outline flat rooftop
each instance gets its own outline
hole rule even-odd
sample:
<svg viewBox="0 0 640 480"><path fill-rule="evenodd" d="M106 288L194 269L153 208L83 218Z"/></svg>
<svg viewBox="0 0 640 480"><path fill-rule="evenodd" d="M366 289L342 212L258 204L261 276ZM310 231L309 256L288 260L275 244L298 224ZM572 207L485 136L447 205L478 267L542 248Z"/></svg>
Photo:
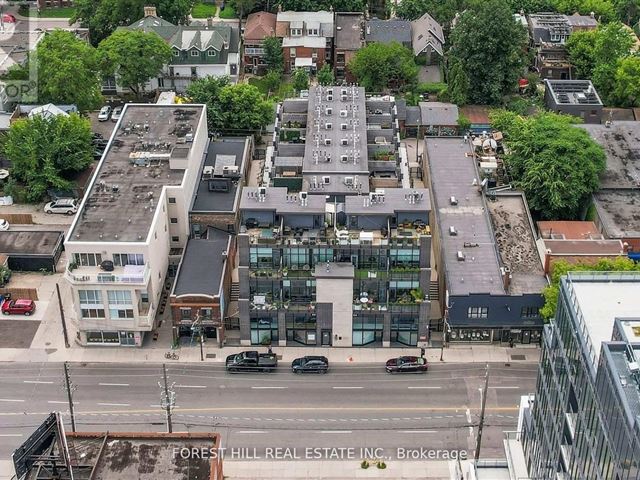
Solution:
<svg viewBox="0 0 640 480"><path fill-rule="evenodd" d="M146 242L163 187L181 185L185 169L170 169L170 159L184 160L188 156L193 143L186 141L188 135L195 136L196 130L204 111L203 106L188 105L127 104L109 142L74 222L68 241L111 242Z"/></svg>
<svg viewBox="0 0 640 480"><path fill-rule="evenodd" d="M356 50L361 47L363 40L363 28L364 16L360 13L336 13L335 20L336 27L335 38L335 49L352 50Z"/></svg>
<svg viewBox="0 0 640 480"><path fill-rule="evenodd" d="M571 105L590 105L603 106L602 102L593 85L590 80L553 80L545 79L545 87L550 90L556 104Z"/></svg>
<svg viewBox="0 0 640 480"><path fill-rule="evenodd" d="M562 240L572 240L599 239L603 237L593 221L537 221L537 227L541 238L545 239Z"/></svg>
<svg viewBox="0 0 640 480"><path fill-rule="evenodd" d="M0 253L7 255L53 255L62 240L63 235L63 231L23 231L12 230L0 233Z"/></svg>
<svg viewBox="0 0 640 480"><path fill-rule="evenodd" d="M399 212L418 212L425 213L431 211L431 205L428 189L408 189L393 188L389 189L385 189L383 197L376 201L371 201L369 196L349 196L345 197L345 206L344 211L349 215L380 215L391 216Z"/></svg>
<svg viewBox="0 0 640 480"><path fill-rule="evenodd" d="M497 195L495 201L488 201L487 204L499 252L503 265L510 268L512 277L509 289L511 294L538 293L547 286L547 282L536 246L527 208L521 195Z"/></svg>
<svg viewBox="0 0 640 480"><path fill-rule="evenodd" d="M640 186L640 122L634 121L614 121L609 128L601 124L581 124L577 126L586 130L596 142L604 148L606 155L606 169L601 176L600 181L601 188L636 188Z"/></svg>
<svg viewBox="0 0 640 480"><path fill-rule="evenodd" d="M608 237L613 238L640 237L640 189L604 189L593 193L594 201L599 217Z"/></svg>
<svg viewBox="0 0 640 480"><path fill-rule="evenodd" d="M304 206L299 194L288 194L288 189L284 187L246 187L243 190L240 203L240 210L261 211L272 211L281 214L324 214L326 209L326 200L325 196L319 195L308 195Z"/></svg>
<svg viewBox="0 0 640 480"><path fill-rule="evenodd" d="M218 296L223 281L224 253L228 252L231 235L214 229L208 229L208 239L190 239L187 243L181 262L176 281L172 294L176 296L198 294L213 296Z"/></svg>
<svg viewBox="0 0 640 480"><path fill-rule="evenodd" d="M624 255L624 248L621 240L591 240L587 239L585 240L545 240L544 244L544 248L554 255L585 255L620 256Z"/></svg>
<svg viewBox="0 0 640 480"><path fill-rule="evenodd" d="M471 293L504 294L498 255L483 197L478 191L478 187L473 185L473 181L478 179L470 145L461 138L446 138L441 137L425 139L425 150L428 162L434 201L433 209L436 215L440 236L448 287L450 295L466 295ZM458 252L462 252L465 257L464 261L458 260ZM450 235L450 227L454 227L456 234ZM455 197L457 205L452 204L451 197Z"/></svg>
<svg viewBox="0 0 640 480"><path fill-rule="evenodd" d="M229 178L227 192L219 189L211 191L209 183L210 178L203 174L206 167L213 168L215 177L223 177L223 166L233 166L238 167L238 174L243 175L247 166L242 163L245 157L245 138L242 139L218 139L209 143L207 153L200 171L199 183L195 190L191 208L191 212L234 212L236 207L236 199L239 193L239 183L238 179L233 180Z"/></svg>

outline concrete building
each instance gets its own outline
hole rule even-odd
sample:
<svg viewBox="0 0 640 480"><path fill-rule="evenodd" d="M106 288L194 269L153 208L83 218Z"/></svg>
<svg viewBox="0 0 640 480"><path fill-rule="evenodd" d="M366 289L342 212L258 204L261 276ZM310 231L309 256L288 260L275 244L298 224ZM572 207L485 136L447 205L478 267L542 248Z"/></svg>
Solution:
<svg viewBox="0 0 640 480"><path fill-rule="evenodd" d="M154 329L169 264L177 265L189 236L189 210L208 143L206 109L201 105L127 104L115 128L65 240L65 250L70 261L65 277L72 291L73 305L81 344L142 345L145 333Z"/></svg>
<svg viewBox="0 0 640 480"><path fill-rule="evenodd" d="M529 479L640 479L640 368L640 320L638 316L638 296L640 292L640 274L627 272L570 274L562 279L555 320L545 327L542 356L535 396L529 399L520 419L520 437Z"/></svg>
<svg viewBox="0 0 640 480"><path fill-rule="evenodd" d="M354 78L347 69L347 66L358 50L364 46L364 14L355 12L347 13L336 13L335 20L335 43L333 65L336 81L340 84L342 81L353 82Z"/></svg>
<svg viewBox="0 0 640 480"><path fill-rule="evenodd" d="M439 296L443 315L448 325L449 337L452 342L491 342L538 343L543 323L539 311L544 302L540 292L547 284L535 243L532 221L523 195L518 193L502 195L489 192L489 198L485 197L485 181L477 165L483 159L475 157L469 141L461 138L431 137L425 139L425 150L432 201L432 219L434 254Z"/></svg>
<svg viewBox="0 0 640 480"><path fill-rule="evenodd" d="M282 39L285 73L290 73L297 68L304 68L313 73L317 72L326 62L330 62L332 58L334 31L334 12L321 11L315 12L300 12L288 11L277 13L276 36Z"/></svg>
<svg viewBox="0 0 640 480"><path fill-rule="evenodd" d="M275 36L276 26L276 15L269 12L256 12L248 15L244 28L243 42L244 68L245 73L251 73L255 75L261 75L266 73L265 52L262 44L267 37Z"/></svg>
<svg viewBox="0 0 640 480"><path fill-rule="evenodd" d="M546 107L553 112L573 115L581 118L584 123L593 124L599 124L601 121L603 104L592 83L588 80L551 80L547 79L544 81L545 89L545 94L544 98Z"/></svg>
<svg viewBox="0 0 640 480"><path fill-rule="evenodd" d="M350 195L340 201L304 192L290 195L284 187L246 187L240 204L241 230L238 239L240 294L239 299L241 344L250 345L365 346L415 345L428 341L430 269L431 241L429 222L429 192L424 189L388 189L358 196Z"/></svg>

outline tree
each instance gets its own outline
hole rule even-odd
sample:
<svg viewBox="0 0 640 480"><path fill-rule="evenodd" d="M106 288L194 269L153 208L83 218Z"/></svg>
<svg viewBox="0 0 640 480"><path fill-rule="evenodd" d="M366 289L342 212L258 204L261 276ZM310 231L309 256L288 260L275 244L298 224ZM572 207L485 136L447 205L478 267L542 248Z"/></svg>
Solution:
<svg viewBox="0 0 640 480"><path fill-rule="evenodd" d="M469 96L469 78L461 62L453 60L448 73L448 89L451 102L458 105L464 105L467 103Z"/></svg>
<svg viewBox="0 0 640 480"><path fill-rule="evenodd" d="M627 25L635 25L640 19L640 0L613 0L613 2L617 17L620 21Z"/></svg>
<svg viewBox="0 0 640 480"><path fill-rule="evenodd" d="M298 68L293 71L292 77L292 86L297 92L308 89L309 85L309 75L306 69L302 68Z"/></svg>
<svg viewBox="0 0 640 480"><path fill-rule="evenodd" d="M335 83L334 75L332 70L328 64L324 64L322 68L318 71L317 76L318 83L323 86L332 85Z"/></svg>
<svg viewBox="0 0 640 480"><path fill-rule="evenodd" d="M277 90L282 81L282 72L275 70L271 70L262 78L269 92L273 92Z"/></svg>
<svg viewBox="0 0 640 480"><path fill-rule="evenodd" d="M598 271L602 272L609 271L640 271L640 263L635 263L631 260L624 257L619 257L614 259L602 259L594 263L583 263L571 264L564 260L554 262L551 271L551 278L550 285L545 288L542 293L545 299L545 304L540 313L545 320L554 318L558 302L561 278L569 272L592 271Z"/></svg>
<svg viewBox="0 0 640 480"><path fill-rule="evenodd" d="M230 0L230 4L234 7L235 11L238 12L238 18L242 19L244 15L250 13L255 7L257 3L257 0Z"/></svg>
<svg viewBox="0 0 640 480"><path fill-rule="evenodd" d="M213 77L209 76L192 82L187 88L186 95L193 103L203 103L207 105L207 115L209 131L213 133L227 130L231 130L232 134L246 135L251 131L259 130L271 122L274 114L272 104L263 98L260 92L255 86L247 84L231 85L227 77Z"/></svg>
<svg viewBox="0 0 640 480"><path fill-rule="evenodd" d="M35 53L35 59L38 69L38 89L39 101L45 103L74 104L82 111L92 110L98 107L102 102L101 87L101 79L98 74L98 63L95 49L85 42L76 37L71 31L56 30L46 35L38 44Z"/></svg>
<svg viewBox="0 0 640 480"><path fill-rule="evenodd" d="M553 0L507 0L512 12L516 13L523 12L526 14L542 12L550 12L556 10L553 4Z"/></svg>
<svg viewBox="0 0 640 480"><path fill-rule="evenodd" d="M619 61L624 57L629 56L632 47L634 43L633 37L627 28L619 22L612 22L597 29L597 36L594 48L594 54L595 64L591 78L600 96L607 103L611 103L613 99L612 94L614 86L612 80L615 76Z"/></svg>
<svg viewBox="0 0 640 480"><path fill-rule="evenodd" d="M397 2L396 15L400 18L408 20L414 20L419 18L427 12L446 29L458 12L462 12L470 2L469 0L402 0L402 2Z"/></svg>
<svg viewBox="0 0 640 480"><path fill-rule="evenodd" d="M373 92L379 92L392 88L403 88L415 84L418 70L414 60L413 52L396 41L387 44L381 43L372 43L357 51L348 66L349 71L355 76L360 85Z"/></svg>
<svg viewBox="0 0 640 480"><path fill-rule="evenodd" d="M571 15L571 14L578 13L582 15L589 15L592 13L603 22L610 22L616 18L616 13L613 5L610 0L553 0L554 8L559 12Z"/></svg>
<svg viewBox="0 0 640 480"><path fill-rule="evenodd" d="M284 71L284 57L282 49L282 41L279 37L271 36L263 40L264 59L269 71Z"/></svg>
<svg viewBox="0 0 640 480"><path fill-rule="evenodd" d="M524 191L531 209L545 219L576 219L588 197L599 188L599 174L605 170L605 153L601 146L594 141L585 130L572 125L577 119L569 116L545 112L529 117L521 117L514 113L502 110L491 113L492 127L503 131L510 153L505 156L505 164L514 186Z"/></svg>
<svg viewBox="0 0 640 480"><path fill-rule="evenodd" d="M640 57L634 56L623 58L619 63L615 74L614 87L612 95L615 99L617 105L624 107L635 107L640 105Z"/></svg>
<svg viewBox="0 0 640 480"><path fill-rule="evenodd" d="M65 189L71 188L70 175L88 167L93 161L92 136L90 122L76 114L67 116L63 115L47 118L40 116L18 120L12 124L4 141L3 150L12 165L12 177L26 185L26 201L39 201L50 187Z"/></svg>
<svg viewBox="0 0 640 480"><path fill-rule="evenodd" d="M153 32L146 32L139 30L127 30L123 29L115 32L100 43L98 49L102 71L104 75L116 75L118 83L129 88L136 96L140 97L144 91L145 84L153 77L157 76L161 71L164 65L169 62L172 56L172 49L160 36Z"/></svg>
<svg viewBox="0 0 640 480"><path fill-rule="evenodd" d="M590 31L576 31L570 35L566 43L566 47L572 68L572 75L574 78L587 79L591 78L595 65L595 46L598 33L595 29Z"/></svg>
<svg viewBox="0 0 640 480"><path fill-rule="evenodd" d="M526 60L525 55L526 37L524 27L514 21L512 14L505 0L488 0L475 3L462 14L450 36L449 42L451 46L448 55L449 67L459 68L465 72L469 83L468 98L472 103L495 104L500 103L504 94L511 92L516 88L518 78L522 76Z"/></svg>

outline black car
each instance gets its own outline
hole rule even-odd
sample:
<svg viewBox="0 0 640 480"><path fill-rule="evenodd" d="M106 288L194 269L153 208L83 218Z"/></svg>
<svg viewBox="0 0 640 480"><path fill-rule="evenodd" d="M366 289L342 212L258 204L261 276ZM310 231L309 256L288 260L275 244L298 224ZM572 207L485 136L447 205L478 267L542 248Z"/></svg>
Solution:
<svg viewBox="0 0 640 480"><path fill-rule="evenodd" d="M385 368L388 373L422 372L426 372L428 369L428 364L425 358L413 356L401 356L403 357L394 358L387 361Z"/></svg>
<svg viewBox="0 0 640 480"><path fill-rule="evenodd" d="M295 373L320 373L324 374L327 373L329 366L328 359L323 356L306 356L299 358L295 359L292 363L292 371Z"/></svg>

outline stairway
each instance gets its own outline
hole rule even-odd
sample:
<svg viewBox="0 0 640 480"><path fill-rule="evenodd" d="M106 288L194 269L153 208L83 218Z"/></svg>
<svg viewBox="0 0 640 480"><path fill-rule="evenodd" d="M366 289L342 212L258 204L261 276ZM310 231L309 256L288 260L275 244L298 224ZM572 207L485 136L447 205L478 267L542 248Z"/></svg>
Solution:
<svg viewBox="0 0 640 480"><path fill-rule="evenodd" d="M239 283L237 282L232 282L231 286L230 295L230 301L238 301L239 297Z"/></svg>
<svg viewBox="0 0 640 480"><path fill-rule="evenodd" d="M431 281L430 283L428 297L431 301L439 300L439 286L437 281Z"/></svg>

